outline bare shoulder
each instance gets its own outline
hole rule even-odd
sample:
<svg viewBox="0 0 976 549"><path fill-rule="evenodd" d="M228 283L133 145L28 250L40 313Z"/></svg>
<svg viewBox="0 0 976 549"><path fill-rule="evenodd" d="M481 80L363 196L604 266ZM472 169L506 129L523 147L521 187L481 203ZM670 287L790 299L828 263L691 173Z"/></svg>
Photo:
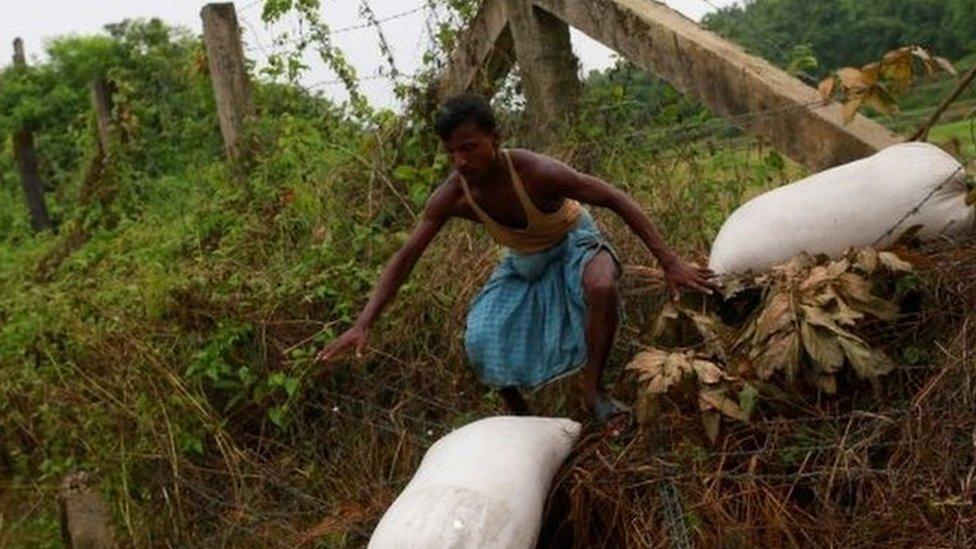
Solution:
<svg viewBox="0 0 976 549"><path fill-rule="evenodd" d="M425 216L446 221L448 218L456 216L463 216L463 210L466 203L464 197L459 178L456 173L451 173L434 191L428 199L425 209Z"/></svg>
<svg viewBox="0 0 976 549"><path fill-rule="evenodd" d="M510 149L510 156L514 166L520 175L535 182L557 185L577 176L579 172L564 162L550 156L525 149Z"/></svg>

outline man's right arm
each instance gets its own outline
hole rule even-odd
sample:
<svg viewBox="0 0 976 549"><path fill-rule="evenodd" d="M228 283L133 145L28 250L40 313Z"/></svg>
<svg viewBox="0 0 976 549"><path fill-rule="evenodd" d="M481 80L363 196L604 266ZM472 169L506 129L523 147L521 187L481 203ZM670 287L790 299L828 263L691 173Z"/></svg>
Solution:
<svg viewBox="0 0 976 549"><path fill-rule="evenodd" d="M423 217L404 244L395 254L382 273L368 302L351 328L319 353L316 359L322 362L327 362L343 352L354 348L359 356L365 350L369 328L396 294L409 275L417 261L446 222L454 213L455 205L457 201L456 190L450 183L445 183L438 188L428 201Z"/></svg>

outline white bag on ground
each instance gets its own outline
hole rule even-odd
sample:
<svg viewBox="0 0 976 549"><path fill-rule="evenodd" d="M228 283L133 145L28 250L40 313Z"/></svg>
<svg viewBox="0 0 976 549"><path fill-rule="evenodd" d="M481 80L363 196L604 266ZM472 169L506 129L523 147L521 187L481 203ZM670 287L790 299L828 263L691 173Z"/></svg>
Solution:
<svg viewBox="0 0 976 549"><path fill-rule="evenodd" d="M731 274L749 271L760 272L801 252L836 256L852 246L870 246L883 247L892 243L911 226L922 225L918 236L956 235L972 230L976 216L974 208L966 204L966 173L951 155L932 144L913 142L891 146L867 158L832 168L758 196L741 206L726 220L712 246L709 267L718 274ZM898 227L890 234L885 234L900 221ZM918 211L905 218L917 206Z"/></svg>
<svg viewBox="0 0 976 549"><path fill-rule="evenodd" d="M534 547L540 529L543 509L553 477L579 437L580 424L568 419L556 418L503 416L483 419L463 427L439 439L427 452L413 478L387 511L374 531L369 545L369 549L402 549L493 548L518 549Z"/></svg>

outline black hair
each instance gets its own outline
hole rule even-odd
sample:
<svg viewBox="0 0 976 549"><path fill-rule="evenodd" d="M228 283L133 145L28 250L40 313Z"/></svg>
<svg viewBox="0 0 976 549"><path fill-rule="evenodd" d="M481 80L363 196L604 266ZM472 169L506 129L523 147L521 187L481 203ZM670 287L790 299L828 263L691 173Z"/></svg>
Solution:
<svg viewBox="0 0 976 549"><path fill-rule="evenodd" d="M452 97L445 101L438 110L434 124L435 132L445 141L457 127L468 122L472 122L487 133L493 132L497 127L497 123L490 105L487 100L478 95L468 93Z"/></svg>

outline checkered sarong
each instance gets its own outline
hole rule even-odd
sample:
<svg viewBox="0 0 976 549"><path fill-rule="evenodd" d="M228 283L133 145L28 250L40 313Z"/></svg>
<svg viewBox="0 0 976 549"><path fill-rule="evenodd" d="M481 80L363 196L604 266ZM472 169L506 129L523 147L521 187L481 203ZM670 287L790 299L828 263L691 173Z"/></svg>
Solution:
<svg viewBox="0 0 976 549"><path fill-rule="evenodd" d="M583 266L601 249L607 250L617 259L615 252L596 227L591 216L584 211L576 225L559 244L543 252L524 255L509 251L494 271L489 280L473 301L467 317L466 347L469 360L482 381L494 387L535 387L561 376L575 372L584 365L586 356L585 325L586 307L582 285Z"/></svg>

